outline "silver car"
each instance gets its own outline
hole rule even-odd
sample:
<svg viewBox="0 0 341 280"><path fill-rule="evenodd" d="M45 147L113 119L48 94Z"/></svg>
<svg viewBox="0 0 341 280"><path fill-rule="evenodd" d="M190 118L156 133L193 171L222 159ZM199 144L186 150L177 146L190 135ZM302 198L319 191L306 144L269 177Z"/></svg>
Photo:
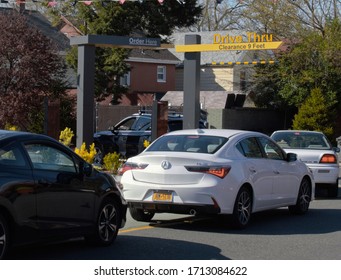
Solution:
<svg viewBox="0 0 341 280"><path fill-rule="evenodd" d="M315 131L285 130L280 130L275 132L270 136L274 140L288 153L296 153L299 160L305 163L310 168L313 173L315 182L317 187L327 188L329 197L337 197L338 192L339 163L337 154L341 149L332 146L327 138L323 133Z"/></svg>

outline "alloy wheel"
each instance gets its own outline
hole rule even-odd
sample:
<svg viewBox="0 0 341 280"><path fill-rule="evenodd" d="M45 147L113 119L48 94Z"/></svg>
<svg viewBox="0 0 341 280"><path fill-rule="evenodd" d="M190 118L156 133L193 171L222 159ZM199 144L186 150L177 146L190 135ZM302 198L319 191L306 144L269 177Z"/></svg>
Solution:
<svg viewBox="0 0 341 280"><path fill-rule="evenodd" d="M109 203L111 204L107 204L103 207L99 217L98 225L99 235L102 240L106 242L108 242L116 236L118 228L118 224L117 213L115 206L116 205Z"/></svg>
<svg viewBox="0 0 341 280"><path fill-rule="evenodd" d="M251 214L251 199L248 191L247 190L243 190L240 194L238 198L237 205L237 210L238 220L241 225L244 226L249 222Z"/></svg>

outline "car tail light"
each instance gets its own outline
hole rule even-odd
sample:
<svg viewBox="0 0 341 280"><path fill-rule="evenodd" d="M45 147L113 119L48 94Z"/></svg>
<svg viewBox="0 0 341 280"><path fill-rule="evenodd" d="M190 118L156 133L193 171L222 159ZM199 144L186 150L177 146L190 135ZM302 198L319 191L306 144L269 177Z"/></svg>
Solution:
<svg viewBox="0 0 341 280"><path fill-rule="evenodd" d="M337 159L335 155L331 154L324 154L321 159L320 162L321 163L337 163Z"/></svg>
<svg viewBox="0 0 341 280"><path fill-rule="evenodd" d="M146 168L149 165L147 164L140 164L127 162L125 163L120 167L118 171L118 175L122 176L126 171L131 170L137 169L141 169L141 170Z"/></svg>
<svg viewBox="0 0 341 280"><path fill-rule="evenodd" d="M231 168L231 166L185 166L186 169L190 172L198 172L210 174L216 176L220 178L224 178L229 172Z"/></svg>

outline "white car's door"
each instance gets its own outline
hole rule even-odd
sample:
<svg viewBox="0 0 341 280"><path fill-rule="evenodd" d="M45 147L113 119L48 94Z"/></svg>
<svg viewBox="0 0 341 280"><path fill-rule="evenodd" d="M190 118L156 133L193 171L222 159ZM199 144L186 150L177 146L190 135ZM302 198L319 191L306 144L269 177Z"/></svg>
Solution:
<svg viewBox="0 0 341 280"><path fill-rule="evenodd" d="M264 150L265 154L267 158L267 165L272 168L273 175L273 179L272 194L274 206L286 205L295 201L297 197L298 189L300 184L299 179L298 173L297 162L288 162L285 157L285 153L274 143L268 139L260 137L259 140Z"/></svg>
<svg viewBox="0 0 341 280"><path fill-rule="evenodd" d="M273 203L273 196L272 192L273 184L274 177L272 168L269 166L267 158L264 158L264 156L260 146L255 137L249 137L241 140L236 146L239 151L244 155L245 159L243 162L244 174L248 179L251 183L253 187L254 197L254 203L253 207L254 211L258 211L270 208Z"/></svg>

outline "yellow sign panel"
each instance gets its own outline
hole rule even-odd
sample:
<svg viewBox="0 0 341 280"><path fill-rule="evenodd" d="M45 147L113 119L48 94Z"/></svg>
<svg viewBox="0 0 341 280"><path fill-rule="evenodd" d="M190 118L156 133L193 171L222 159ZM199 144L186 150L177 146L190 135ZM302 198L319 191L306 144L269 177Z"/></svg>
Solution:
<svg viewBox="0 0 341 280"><path fill-rule="evenodd" d="M216 51L237 51L260 50L264 50L275 49L279 48L282 43L282 41L277 41L273 42L251 42L243 43L221 44L204 44L182 45L176 45L175 48L176 52L193 52Z"/></svg>

